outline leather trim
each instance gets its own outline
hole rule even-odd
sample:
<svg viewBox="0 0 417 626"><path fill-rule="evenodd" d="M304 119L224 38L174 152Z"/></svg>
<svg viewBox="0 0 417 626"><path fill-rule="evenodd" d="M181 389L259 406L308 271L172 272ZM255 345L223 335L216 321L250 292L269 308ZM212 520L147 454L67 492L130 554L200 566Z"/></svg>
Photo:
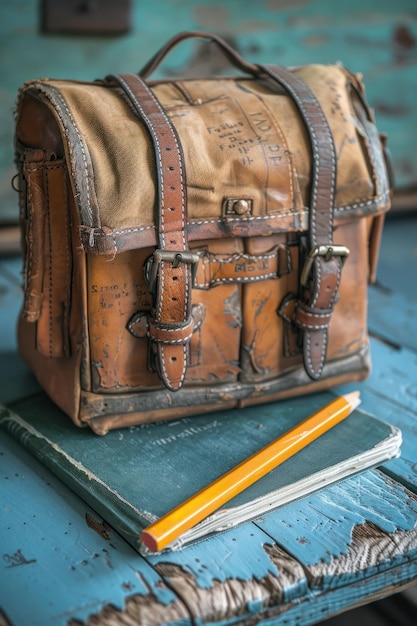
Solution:
<svg viewBox="0 0 417 626"><path fill-rule="evenodd" d="M97 434L104 435L110 430L135 424L151 422L222 410L235 407L240 407L292 397L303 393L316 392L349 382L366 378L370 369L369 346L366 342L361 350L345 359L327 363L324 368L323 375L319 381L313 382L303 369L297 368L269 381L250 383L229 383L211 387L203 386L186 386L175 393L162 389L145 392L134 392L126 394L93 394L85 391L81 391L81 419L91 427Z"/></svg>
<svg viewBox="0 0 417 626"><path fill-rule="evenodd" d="M271 231L275 233L286 232L307 232L309 212L306 210L300 213L293 213L285 215L272 215L257 219L248 219L240 218L231 223L225 224L224 220L218 219L200 221L189 219L187 227L188 241L195 241L212 238L217 239L270 235ZM112 256L121 252L157 245L156 226L137 227L133 226L121 229L99 228L93 228L83 225L80 229L80 235L83 247L86 253L94 255ZM342 207L335 209L334 224L360 217L382 214L388 211L388 194L353 206Z"/></svg>

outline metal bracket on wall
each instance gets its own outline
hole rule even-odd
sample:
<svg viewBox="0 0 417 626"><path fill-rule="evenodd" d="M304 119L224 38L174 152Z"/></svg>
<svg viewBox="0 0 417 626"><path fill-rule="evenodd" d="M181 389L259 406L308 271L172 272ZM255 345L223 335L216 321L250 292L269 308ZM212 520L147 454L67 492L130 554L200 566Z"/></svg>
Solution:
<svg viewBox="0 0 417 626"><path fill-rule="evenodd" d="M87 0L45 0L41 0L41 31L46 34L87 35L102 35L107 36L124 34L131 30L131 0Z"/></svg>

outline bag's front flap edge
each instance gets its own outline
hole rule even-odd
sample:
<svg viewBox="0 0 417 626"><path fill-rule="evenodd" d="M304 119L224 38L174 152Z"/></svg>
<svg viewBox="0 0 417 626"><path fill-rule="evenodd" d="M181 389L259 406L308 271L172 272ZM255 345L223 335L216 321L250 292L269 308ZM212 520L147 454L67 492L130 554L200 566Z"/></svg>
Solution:
<svg viewBox="0 0 417 626"><path fill-rule="evenodd" d="M85 251L91 254L112 256L120 252L157 245L156 225L129 225L124 228L113 229L101 224L98 202L94 186L94 172L87 146L64 99L57 89L46 80L35 80L25 84L20 91L18 106L26 93L45 102L54 115L61 130L66 157L71 169L70 176L73 185L75 201L79 209L81 242ZM309 208L302 209L269 215L244 217L240 216L205 220L189 219L187 226L188 239L192 241L207 239L264 236L282 232L308 232ZM369 215L387 212L390 205L390 189L384 189L379 196L344 206L335 207L334 211L335 223Z"/></svg>
<svg viewBox="0 0 417 626"><path fill-rule="evenodd" d="M189 241L241 237L268 236L275 233L286 232L308 232L309 210L305 209L294 214L267 216L251 221L241 218L233 221L225 220L189 220L187 230ZM80 230L82 244L85 252L95 255L104 255L113 256L118 253L157 245L157 234L155 226L132 227L123 229L97 228L81 225ZM351 206L335 209L335 224L348 220L386 213L389 208L389 194L387 193L382 197Z"/></svg>

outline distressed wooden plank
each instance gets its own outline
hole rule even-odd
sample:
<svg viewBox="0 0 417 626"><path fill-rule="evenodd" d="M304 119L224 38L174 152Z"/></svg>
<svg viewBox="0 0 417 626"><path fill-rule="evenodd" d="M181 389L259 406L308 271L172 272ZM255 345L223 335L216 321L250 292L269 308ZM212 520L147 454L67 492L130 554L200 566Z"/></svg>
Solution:
<svg viewBox="0 0 417 626"><path fill-rule="evenodd" d="M150 557L149 561L179 596L184 598L196 623L233 624L307 624L330 615L347 607L386 593L409 583L417 574L415 558L417 550L417 502L412 499L410 510L404 503L410 495L374 471L365 481L357 479L352 500L352 489L342 489L321 499L313 498L294 504L266 517L258 526L268 533L263 536L256 533L250 524L179 552ZM373 505L377 502L381 506L380 491L387 491L388 501L384 512ZM105 620L99 614L95 623L111 626L117 622ZM285 544L285 550L274 541ZM245 551L237 550L244 544ZM371 517L375 522L366 522Z"/></svg>
<svg viewBox="0 0 417 626"><path fill-rule="evenodd" d="M307 591L307 583L302 567L284 550L270 542L264 532L253 524L248 524L196 545L188 547L179 552L148 557L148 560L181 597L187 598L187 604L194 618L209 622L218 623L256 614L265 606L278 605L302 598Z"/></svg>
<svg viewBox="0 0 417 626"><path fill-rule="evenodd" d="M308 624L340 611L397 591L399 587L414 584L417 573L415 558L417 547L417 503L414 495L398 489L397 484L383 481L381 489L372 480L365 490L363 484L357 485L357 494L350 500L346 483L325 490L323 494L273 513L261 523L262 527L280 542L285 534L285 548L300 561L307 576L311 593L305 595L298 606L282 606L265 612L263 624ZM363 520L374 519L378 512L368 496L378 498L382 502L381 493L386 494L387 510L379 514L378 525L372 522L351 525L360 510ZM278 531L277 516L281 516L282 534ZM403 493L409 501L404 508ZM405 530L398 530L396 526L402 524ZM413 510L408 518L408 506ZM275 617L271 623L268 616ZM408 520L403 517L405 512Z"/></svg>
<svg viewBox="0 0 417 626"><path fill-rule="evenodd" d="M417 558L417 498L414 494L376 470L370 470L278 510L270 514L257 523L274 540L302 564L311 588L326 591L331 588L353 583Z"/></svg>
<svg viewBox="0 0 417 626"><path fill-rule="evenodd" d="M116 612L132 610L130 596L134 595L134 623L159 624L189 624L189 614L184 604L166 585L156 572L86 505L6 434L2 433L0 445L0 500L3 506L0 521L0 583L3 612L13 626L28 624L32 626L64 626L71 618L77 623L85 623L91 614L97 614L111 604Z"/></svg>
<svg viewBox="0 0 417 626"><path fill-rule="evenodd" d="M356 583L337 590L333 590L326 593L318 593L312 592L304 597L301 602L267 608L257 616L256 621L246 621L244 626L253 626L257 624L264 626L302 626L319 623L331 616L337 615L341 612L363 606L414 585L417 574L415 563L408 563L403 566L394 568L387 573L377 574L366 580L366 584L362 582ZM356 616L354 612L346 615L344 624L352 624L356 621L360 624L365 623L367 614L360 613ZM387 620L382 622L379 614L371 614L377 623L395 625L403 622L392 621L388 615ZM339 623L337 616L334 621L331 621L332 626Z"/></svg>

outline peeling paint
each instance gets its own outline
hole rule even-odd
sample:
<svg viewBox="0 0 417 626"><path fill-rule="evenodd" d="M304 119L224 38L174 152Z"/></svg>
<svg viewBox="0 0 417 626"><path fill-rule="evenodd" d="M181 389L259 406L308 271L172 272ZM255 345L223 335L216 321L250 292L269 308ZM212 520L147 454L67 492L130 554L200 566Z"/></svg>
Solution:
<svg viewBox="0 0 417 626"><path fill-rule="evenodd" d="M328 564L348 551L356 528L366 523L375 525L385 536L400 531L410 531L415 528L417 516L417 503L414 504L405 490L399 489L398 484L375 471L369 471L355 476L304 499L301 503L295 502L269 514L260 526L279 543L280 539L280 528L285 526L286 548L294 557L306 566L322 563ZM308 536L309 543L296 541L298 537ZM331 534L326 531L331 526L332 530Z"/></svg>
<svg viewBox="0 0 417 626"><path fill-rule="evenodd" d="M111 528L105 521L101 522L97 521L94 517L86 513L85 517L87 525L93 530L98 533L101 537L107 541L110 541L111 538L109 532Z"/></svg>

